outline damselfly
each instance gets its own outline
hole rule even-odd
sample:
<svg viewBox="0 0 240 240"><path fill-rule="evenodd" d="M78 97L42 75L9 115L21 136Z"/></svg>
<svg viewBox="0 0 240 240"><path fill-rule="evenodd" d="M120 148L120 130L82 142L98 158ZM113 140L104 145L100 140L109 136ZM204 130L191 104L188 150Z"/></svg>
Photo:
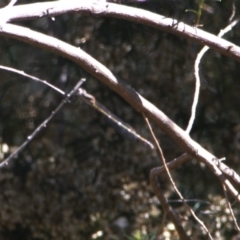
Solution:
<svg viewBox="0 0 240 240"><path fill-rule="evenodd" d="M78 95L89 105L101 113L105 115L109 119L125 130L136 138L147 144L149 147L153 149L154 148L153 144L146 139L141 136L131 127L128 124L124 123L117 117L113 114L101 104L97 101L96 101L95 97L88 93L83 88L79 88L78 91Z"/></svg>

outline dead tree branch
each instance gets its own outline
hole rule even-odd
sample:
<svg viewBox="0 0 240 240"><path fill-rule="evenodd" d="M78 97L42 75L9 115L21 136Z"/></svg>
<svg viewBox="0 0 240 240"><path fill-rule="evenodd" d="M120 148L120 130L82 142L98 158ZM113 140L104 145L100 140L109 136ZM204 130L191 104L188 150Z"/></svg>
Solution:
<svg viewBox="0 0 240 240"><path fill-rule="evenodd" d="M240 47L230 42L205 31L178 21L178 20L140 9L123 5L98 1L99 0L90 0L86 1L82 0L76 1L63 1L56 1L12 6L9 10L4 9L4 17L7 17L7 22L26 20L34 19L44 17L50 17L70 13L82 13L95 16L100 16L117 18L145 25L186 38L196 42L201 45L206 45L218 52L223 54L240 62ZM1 15L1 9L0 11L0 17Z"/></svg>
<svg viewBox="0 0 240 240"><path fill-rule="evenodd" d="M98 79L104 84L121 96L138 111L145 114L150 119L156 122L160 128L172 138L184 151L197 160L206 164L211 170L220 180L226 187L233 197L234 196L240 203L240 197L237 190L235 188L226 178L222 172L217 166L214 161L217 158L192 139L187 133L176 124L154 105L147 100L127 84L125 82L121 81L106 67L91 56L79 48L73 46L57 39L29 29L11 24L4 24L0 29L0 35L16 39L37 47L47 50L71 60L83 68Z"/></svg>

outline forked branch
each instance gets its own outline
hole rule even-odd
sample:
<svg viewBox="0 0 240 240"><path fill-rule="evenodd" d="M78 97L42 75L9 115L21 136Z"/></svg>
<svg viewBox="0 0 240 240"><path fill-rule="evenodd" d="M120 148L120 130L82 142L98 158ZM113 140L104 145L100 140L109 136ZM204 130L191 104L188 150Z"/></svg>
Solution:
<svg viewBox="0 0 240 240"><path fill-rule="evenodd" d="M211 170L225 185L227 189L236 200L240 202L240 197L237 190L234 187L226 178L220 169L216 165L214 159L219 159L209 152L196 142L182 129L170 119L158 108L147 100L127 84L119 79L106 67L81 49L73 46L57 39L35 31L22 27L10 24L4 24L0 29L0 34L7 37L14 38L37 47L53 52L66 58L71 60L83 68L121 96L138 111L143 113L150 119L156 122L160 128L172 138L184 151L197 160L206 164ZM236 173L236 176L240 177Z"/></svg>

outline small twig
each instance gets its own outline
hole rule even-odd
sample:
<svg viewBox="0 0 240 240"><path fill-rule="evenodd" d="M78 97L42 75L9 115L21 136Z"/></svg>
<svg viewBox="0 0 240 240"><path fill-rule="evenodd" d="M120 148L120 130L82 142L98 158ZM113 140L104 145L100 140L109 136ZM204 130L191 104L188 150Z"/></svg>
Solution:
<svg viewBox="0 0 240 240"><path fill-rule="evenodd" d="M190 160L192 157L189 155L185 153L180 156L174 159L166 164L168 169L174 169L186 162ZM165 170L164 166L159 166L161 167L157 167L151 170L154 172L154 174L159 175L165 172Z"/></svg>
<svg viewBox="0 0 240 240"><path fill-rule="evenodd" d="M229 201L226 187L223 183L222 185L223 189L226 201L227 201L227 205L229 209L234 223L236 228L237 228L238 232L240 232L240 229L234 214L233 210L231 206L231 203Z"/></svg>
<svg viewBox="0 0 240 240"><path fill-rule="evenodd" d="M215 165L220 169L220 171L224 173L225 178L229 180L230 183L237 187L238 191L240 190L240 177L238 173L232 169L230 168L222 162L220 161L216 158L215 158L212 160ZM224 181L221 182L224 183ZM238 200L237 200L238 202L240 201ZM238 194L237 192L236 194Z"/></svg>
<svg viewBox="0 0 240 240"><path fill-rule="evenodd" d="M213 240L213 239L209 231L203 222L197 217L195 213L191 208L186 202L182 195L178 189L176 185L171 176L169 169L168 169L164 155L159 143L155 135L149 122L147 117L146 117L143 112L143 116L145 120L151 134L156 146L160 159L161 160L166 172L173 187L175 191L178 195L179 197L182 201L185 207L190 211L192 215L195 219L203 228L206 232L211 240Z"/></svg>
<svg viewBox="0 0 240 240"><path fill-rule="evenodd" d="M101 104L95 100L94 96L91 96L93 95L87 93L85 89L79 88L78 91L78 95L82 97L85 102L99 111L105 115L118 125L126 130L131 134L145 143L152 149L154 149L154 148L153 144L143 137L136 132L132 127L127 124L123 124L121 120L113 114L109 115L109 111ZM47 81L25 73L24 71L18 70L14 68L4 66L0 65L0 69L12 72L18 74L22 76L41 83L49 87L63 95L65 95L64 91L47 82Z"/></svg>
<svg viewBox="0 0 240 240"><path fill-rule="evenodd" d="M49 87L63 95L65 95L65 92L60 89L49 83L45 80L40 79L32 75L26 74L24 71L18 70L14 68L4 66L0 65L0 69L15 73L28 78L41 83Z"/></svg>
<svg viewBox="0 0 240 240"><path fill-rule="evenodd" d="M18 0L12 0L8 3L7 7L11 7L16 3L17 3Z"/></svg>
<svg viewBox="0 0 240 240"><path fill-rule="evenodd" d="M231 22L235 16L236 14L236 9L235 0L233 0L232 3L232 11L231 15L229 19L229 22Z"/></svg>
<svg viewBox="0 0 240 240"><path fill-rule="evenodd" d="M211 202L199 199L185 199L185 202L195 202L209 205L210 203ZM182 201L180 200L168 200L169 204L170 202L173 203L180 203L181 202L182 204Z"/></svg>
<svg viewBox="0 0 240 240"><path fill-rule="evenodd" d="M160 166L162 167L158 167L151 169L150 175L150 179L152 187L162 206L164 211L161 223L159 227L159 234L163 233L164 224L166 217L167 214L171 220L174 224L179 235L180 239L190 239L190 238L186 233L180 222L180 218L175 210L169 205L169 201L165 198L163 193L161 193L159 184L157 182L157 176L158 176L166 171L165 170L164 166ZM187 154L186 153L168 163L167 164L167 165L169 169L173 169L187 161L188 161L192 158Z"/></svg>
<svg viewBox="0 0 240 240"><path fill-rule="evenodd" d="M26 141L19 147L18 147L16 151L12 153L9 157L2 162L0 164L0 168L4 166L9 164L9 162L21 152L34 138L39 132L45 128L50 121L57 113L68 101L72 95L76 92L83 83L85 80L86 79L81 79L71 91L70 93L66 95L66 96L59 105L50 115L46 120L37 127L31 135L27 137Z"/></svg>
<svg viewBox="0 0 240 240"><path fill-rule="evenodd" d="M194 97L191 109L191 115L186 131L189 134L192 128L195 118L196 114L196 110L199 98L200 86L201 85L199 71L199 65L201 60L203 56L209 48L208 46L204 46L200 52L199 52L195 61L194 67L195 81L195 90Z"/></svg>
<svg viewBox="0 0 240 240"><path fill-rule="evenodd" d="M199 72L199 67L201 60L204 55L209 49L209 47L208 46L204 46L200 52L198 54L194 64L195 83L195 88L194 97L191 109L191 115L186 131L189 134L192 128L195 118L196 114L196 110L199 98L200 86L201 84ZM229 24L229 25L219 32L218 37L221 37L232 29L239 21L239 19L237 19Z"/></svg>
<svg viewBox="0 0 240 240"><path fill-rule="evenodd" d="M169 205L167 200L162 192L157 180L157 176L151 169L150 176L150 182L155 194L159 200L164 211L164 215L162 216L165 218L167 214L175 226L176 229L179 235L179 238L182 240L189 240L191 239L186 233L180 222L181 222L180 219L179 214ZM164 218L159 228L159 231L162 231L163 229Z"/></svg>

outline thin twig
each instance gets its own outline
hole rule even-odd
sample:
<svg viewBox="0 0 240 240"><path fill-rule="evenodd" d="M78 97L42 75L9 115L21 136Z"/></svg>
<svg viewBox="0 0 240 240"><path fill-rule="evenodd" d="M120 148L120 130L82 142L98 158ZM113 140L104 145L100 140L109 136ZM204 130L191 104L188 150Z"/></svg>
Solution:
<svg viewBox="0 0 240 240"><path fill-rule="evenodd" d="M163 218L166 214L170 218L174 225L179 235L179 238L182 240L189 240L191 239L187 234L183 227L182 227L179 214L174 210L168 202L161 190L161 186L158 183L157 179L157 175L151 170L150 175L150 182L155 194L159 200L164 211L164 213ZM164 230L163 229L164 218L163 220L159 228L159 232L160 231ZM162 232L158 233L160 234Z"/></svg>
<svg viewBox="0 0 240 240"><path fill-rule="evenodd" d="M186 162L190 160L191 159L193 158L189 155L185 153L180 156L167 163L168 170L169 169L174 169ZM165 170L164 166L162 166L154 168L154 173L157 175L159 175L165 172Z"/></svg>
<svg viewBox="0 0 240 240"><path fill-rule="evenodd" d="M209 231L203 222L197 217L195 213L191 208L186 202L182 195L178 189L176 185L171 176L169 169L168 169L164 155L159 143L153 131L149 121L148 122L148 118L143 114L144 118L151 134L156 146L160 159L161 160L166 172L173 187L175 191L178 195L179 197L182 201L185 207L190 211L192 215L195 219L203 228L206 232L211 240L213 240L213 239Z"/></svg>
<svg viewBox="0 0 240 240"><path fill-rule="evenodd" d="M231 215L233 219L233 221L235 225L235 226L240 233L240 229L234 214L233 210L231 206L231 203L229 201L226 187L223 183L222 185L223 189L226 201L227 201L227 205L230 211Z"/></svg>
<svg viewBox="0 0 240 240"><path fill-rule="evenodd" d="M224 191L225 198L227 202L227 205L230 211L233 221L235 225L235 226L240 233L240 228L235 217L231 204L229 201L228 195L227 192L226 185L223 183L221 183L223 188L223 193ZM229 180L233 179L231 178L233 174L233 172L232 170L230 175L226 173L228 172L226 170L224 173ZM219 160L215 160L216 163L217 161L216 165L218 162L218 164L222 162Z"/></svg>
<svg viewBox="0 0 240 240"><path fill-rule="evenodd" d="M215 165L224 173L224 175L231 183L232 184L237 187L238 191L240 190L240 177L237 172L230 168L222 162L220 161L216 158L212 160Z"/></svg>
<svg viewBox="0 0 240 240"><path fill-rule="evenodd" d="M12 72L28 78L41 83L49 87L63 95L65 95L65 92L53 85L49 83L45 80L43 80L32 75L28 74L27 75L24 71L18 70L14 68L8 67L1 65L0 64L0 69Z"/></svg>
<svg viewBox="0 0 240 240"><path fill-rule="evenodd" d="M200 52L198 54L194 64L195 85L195 89L193 101L191 109L191 115L186 131L189 134L192 128L196 115L196 110L199 98L200 87L201 85L199 70L199 67L201 60L206 52L210 49L209 48L208 46L204 46ZM218 37L221 37L232 29L239 21L239 19L237 19L229 24L229 25L219 32Z"/></svg>
<svg viewBox="0 0 240 240"><path fill-rule="evenodd" d="M231 22L235 16L236 14L236 9L235 0L232 0L232 12L230 17L229 18L229 22Z"/></svg>
<svg viewBox="0 0 240 240"><path fill-rule="evenodd" d="M17 3L18 0L12 0L8 3L7 7L11 7L16 3Z"/></svg>
<svg viewBox="0 0 240 240"><path fill-rule="evenodd" d="M83 83L85 80L86 79L81 79L71 91L70 93L66 95L66 96L58 106L50 115L47 119L36 128L32 134L28 136L25 142L19 147L18 147L16 151L15 151L7 158L2 162L0 164L0 168L4 166L9 164L9 162L21 152L34 138L39 132L45 128L50 121L57 113L68 101L72 95L76 92Z"/></svg>
<svg viewBox="0 0 240 240"><path fill-rule="evenodd" d="M201 85L199 71L199 65L201 60L203 56L209 48L208 46L204 46L200 52L199 52L195 61L194 67L195 81L195 89L193 101L191 109L191 117L190 117L188 125L186 131L189 134L192 128L195 118L196 114L196 110L199 98L200 86Z"/></svg>
<svg viewBox="0 0 240 240"><path fill-rule="evenodd" d="M140 135L130 126L125 123L123 124L121 120L117 117L109 112L103 105L96 101L94 97L86 92L87 91L79 87L79 93L83 92L81 93L83 94L77 94L80 96L84 99L86 103L93 107L105 115L109 118L119 126L126 130L135 137L139 139L145 143L152 149L154 149L154 148L153 144L146 139ZM63 95L65 95L64 91L51 84L46 81L29 74L27 74L23 71L13 68L0 65L0 69L12 72L18 74L22 76L41 83L51 88L59 93ZM88 96L89 97L84 97L84 96ZM94 99L94 101L91 100Z"/></svg>
<svg viewBox="0 0 240 240"><path fill-rule="evenodd" d="M177 212L169 205L169 201L167 200L162 192L158 182L157 181L157 176L158 176L166 171L165 170L164 166L160 166L162 167L158 167L151 169L150 175L150 179L151 185L162 206L164 211L161 223L159 227L159 233L160 235L163 231L166 215L168 215L171 220L174 224L177 231L179 235L180 239L191 239L186 233L180 222L180 217L179 217ZM184 154L177 158L176 158L167 164L169 169L173 169L187 161L191 159L191 158L188 154Z"/></svg>

